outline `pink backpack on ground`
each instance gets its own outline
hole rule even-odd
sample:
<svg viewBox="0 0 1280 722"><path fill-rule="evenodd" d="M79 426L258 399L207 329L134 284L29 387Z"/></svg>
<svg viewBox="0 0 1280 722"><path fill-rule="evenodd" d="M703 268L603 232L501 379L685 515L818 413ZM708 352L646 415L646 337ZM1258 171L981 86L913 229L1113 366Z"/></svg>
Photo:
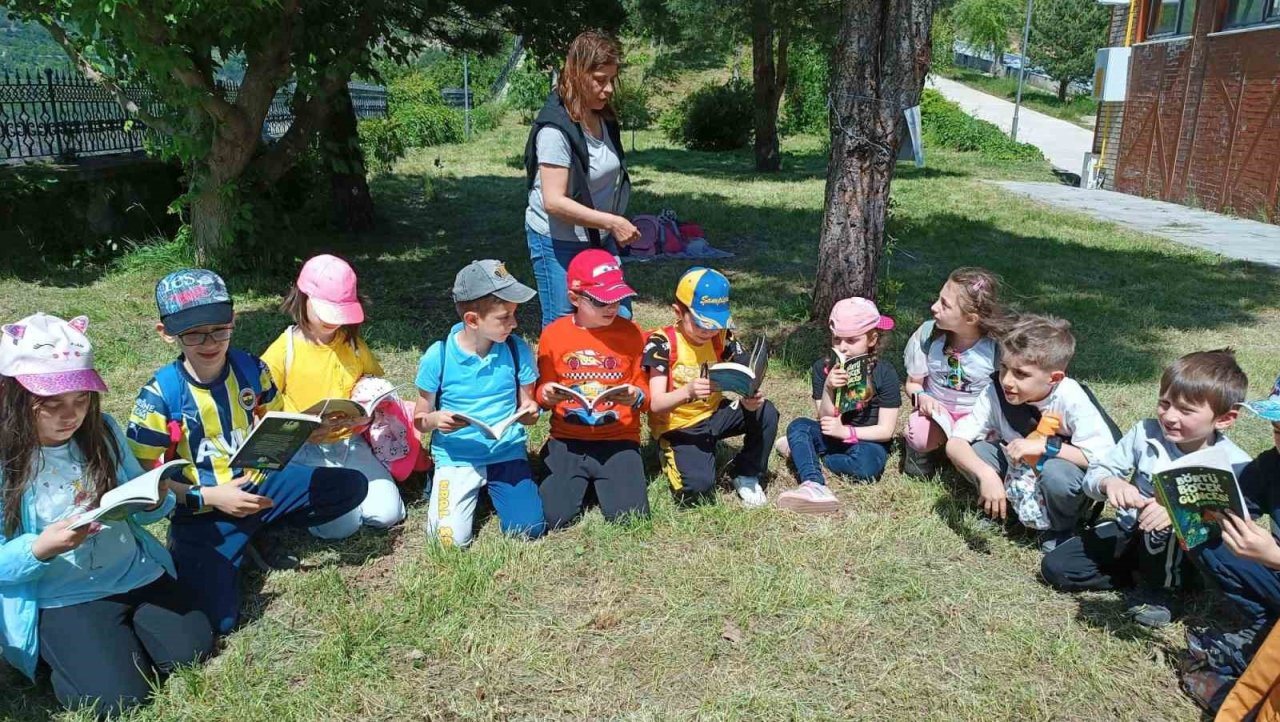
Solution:
<svg viewBox="0 0 1280 722"><path fill-rule="evenodd" d="M628 255L635 257L651 257L657 255L661 250L663 243L664 228L658 217L650 214L642 214L630 219L640 233L640 237L627 247Z"/></svg>

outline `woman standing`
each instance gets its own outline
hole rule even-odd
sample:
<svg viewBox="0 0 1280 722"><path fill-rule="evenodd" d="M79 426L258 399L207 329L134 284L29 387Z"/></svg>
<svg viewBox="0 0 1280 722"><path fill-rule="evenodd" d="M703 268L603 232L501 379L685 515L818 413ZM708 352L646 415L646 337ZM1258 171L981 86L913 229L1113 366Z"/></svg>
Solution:
<svg viewBox="0 0 1280 722"><path fill-rule="evenodd" d="M588 31L578 35L570 45L558 83L535 120L524 152L529 194L525 218L527 239L539 291L543 326L573 311L568 298L564 271L574 256L588 247L602 247L617 255L619 245L626 246L639 236L638 230L624 215L630 191L618 121L609 103L615 89L622 54L616 41L600 32ZM624 306L623 315L630 318L629 300Z"/></svg>

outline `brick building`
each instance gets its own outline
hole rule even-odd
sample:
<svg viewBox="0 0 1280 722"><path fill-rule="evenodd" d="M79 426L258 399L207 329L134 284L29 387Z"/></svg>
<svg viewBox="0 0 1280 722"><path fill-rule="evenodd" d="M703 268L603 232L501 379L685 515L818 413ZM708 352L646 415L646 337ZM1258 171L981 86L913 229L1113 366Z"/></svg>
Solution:
<svg viewBox="0 0 1280 722"><path fill-rule="evenodd" d="M1280 224L1280 0L1133 0L1113 8L1109 51L1100 52L1096 92L1102 94L1106 74L1127 79L1101 98L1094 142L1100 186L1110 189ZM1111 63L1102 59L1110 52Z"/></svg>

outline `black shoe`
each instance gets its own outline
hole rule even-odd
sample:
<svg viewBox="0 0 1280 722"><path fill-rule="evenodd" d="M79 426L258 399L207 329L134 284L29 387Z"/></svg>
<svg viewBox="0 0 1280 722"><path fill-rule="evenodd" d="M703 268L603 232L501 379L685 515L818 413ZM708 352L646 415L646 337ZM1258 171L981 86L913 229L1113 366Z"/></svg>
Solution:
<svg viewBox="0 0 1280 722"><path fill-rule="evenodd" d="M1125 615L1141 626L1151 629L1158 629L1168 625L1172 619L1168 594L1162 590L1140 588L1129 593L1126 597L1126 603L1127 607Z"/></svg>
<svg viewBox="0 0 1280 722"><path fill-rule="evenodd" d="M907 476L915 478L929 478L935 475L937 471L933 453L916 451L909 446L904 446L902 461L902 471Z"/></svg>
<svg viewBox="0 0 1280 722"><path fill-rule="evenodd" d="M263 544L261 540L256 543L252 541L245 548L245 555L247 559L262 571L281 571L297 569L301 566L301 560L297 555L271 543ZM257 546L267 546L266 554Z"/></svg>

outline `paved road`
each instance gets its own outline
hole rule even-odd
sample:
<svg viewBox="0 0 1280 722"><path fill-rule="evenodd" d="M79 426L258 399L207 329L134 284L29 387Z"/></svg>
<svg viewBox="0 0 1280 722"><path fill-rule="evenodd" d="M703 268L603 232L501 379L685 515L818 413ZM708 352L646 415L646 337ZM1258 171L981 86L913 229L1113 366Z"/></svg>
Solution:
<svg viewBox="0 0 1280 722"><path fill-rule="evenodd" d="M1080 174L1085 153L1091 152L1093 132L1079 126L1023 107L1019 113L1019 131L1018 140L1038 146L1053 166L1076 175ZM1008 134L1010 130L1014 108L1013 103L974 89L956 81L931 75L928 83L970 115L995 124Z"/></svg>

